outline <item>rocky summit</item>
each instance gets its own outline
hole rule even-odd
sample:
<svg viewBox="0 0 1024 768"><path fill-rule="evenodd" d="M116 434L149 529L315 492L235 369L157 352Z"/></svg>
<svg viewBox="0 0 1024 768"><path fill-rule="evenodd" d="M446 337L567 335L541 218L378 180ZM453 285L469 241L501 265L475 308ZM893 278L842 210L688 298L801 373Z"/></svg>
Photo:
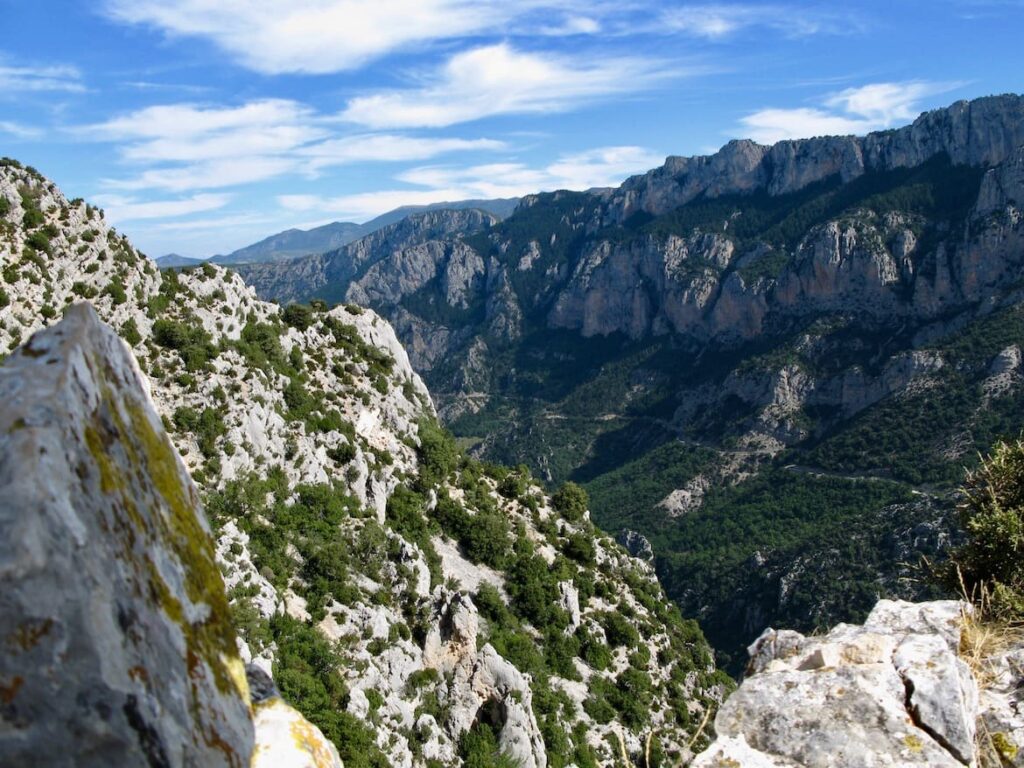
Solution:
<svg viewBox="0 0 1024 768"><path fill-rule="evenodd" d="M698 628L666 599L649 564L632 556L590 522L585 491L569 483L550 496L523 466L511 469L471 459L438 425L430 397L387 321L361 306L281 306L260 301L240 278L213 265L162 274L85 201L69 201L39 172L7 159L0 166L0 339L9 353L0 377L5 397L2 440L4 633L9 638L0 667L4 716L0 762L17 765L32 754L54 765L123 762L157 765L245 765L258 765L435 766L516 764L525 767L610 765L618 758L686 761L709 740L705 725L731 687Z"/></svg>
<svg viewBox="0 0 1024 768"><path fill-rule="evenodd" d="M366 303L390 320L450 429L484 459L528 466L548 482L578 481L589 492L596 522L616 534L633 530L648 540L662 584L688 615L696 615L734 673L743 669L744 649L768 623L810 630L865 617L879 596L926 598L930 592L906 567L956 539L950 493L979 451L1024 427L1019 349L1024 337L1021 279L1024 275L1024 97L1010 94L964 101L922 115L909 126L862 136L822 137L765 145L735 140L710 157L670 157L664 165L612 189L528 195L512 216L488 228L469 227L430 242L378 249L368 240L328 256L244 273L260 295L307 301L317 297Z"/></svg>

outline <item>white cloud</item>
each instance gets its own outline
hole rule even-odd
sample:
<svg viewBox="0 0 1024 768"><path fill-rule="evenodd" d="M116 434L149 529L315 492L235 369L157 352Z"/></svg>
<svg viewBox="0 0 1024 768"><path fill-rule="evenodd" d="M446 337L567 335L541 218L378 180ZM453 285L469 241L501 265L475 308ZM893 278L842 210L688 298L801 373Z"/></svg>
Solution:
<svg viewBox="0 0 1024 768"><path fill-rule="evenodd" d="M351 100L342 115L346 120L373 128L422 127L442 127L500 114L564 112L583 103L616 94L636 92L680 73L666 71L663 63L640 57L607 58L585 65L551 54L519 52L506 43L472 49L456 54L423 86L415 89L387 91Z"/></svg>
<svg viewBox="0 0 1024 768"><path fill-rule="evenodd" d="M431 44L491 36L530 38L549 36L664 34L684 34L715 40L749 27L764 27L791 37L860 28L854 15L785 4L729 3L668 4L660 0L515 0L290 0L179 0L173 4L160 0L103 0L107 15L119 22L149 26L170 36L202 38L211 42L244 67L267 74L298 73L323 74L355 69L373 60L399 51L420 50Z"/></svg>
<svg viewBox="0 0 1024 768"><path fill-rule="evenodd" d="M789 37L800 37L825 32L833 33L844 29L854 29L860 27L855 18L847 16L838 17L833 14L805 8L780 5L724 4L698 4L666 9L658 15L656 24L649 27L650 31L686 34L711 40L717 40L734 34L744 29L756 27L766 28Z"/></svg>
<svg viewBox="0 0 1024 768"><path fill-rule="evenodd" d="M818 136L859 134L890 128L898 124L909 122L921 112L920 102L929 96L947 92L959 87L961 83L943 83L920 81L871 84L834 93L823 99L821 107L805 107L789 109L772 108L760 110L741 119L741 127L736 134L767 144L783 140Z"/></svg>
<svg viewBox="0 0 1024 768"><path fill-rule="evenodd" d="M292 0L286 4L275 0L181 0L172 4L159 0L106 0L106 12L117 21L152 26L170 35L198 37L210 40L244 66L263 73L328 73L353 69L383 55L412 46L490 33L506 34L514 28L526 32L539 27L535 20L560 15L571 18L587 8L581 0L354 0ZM588 4L595 9L609 4L598 2ZM586 25L576 24L577 33L585 32Z"/></svg>
<svg viewBox="0 0 1024 768"><path fill-rule="evenodd" d="M0 65L0 94L30 91L49 91L82 92L85 88L81 81L81 76L77 68L64 65L33 67Z"/></svg>
<svg viewBox="0 0 1024 768"><path fill-rule="evenodd" d="M176 217L223 208L230 200L230 196L223 194L198 194L189 198L174 200L140 201L133 198L116 195L96 195L93 200L104 209L110 220L118 223L133 220Z"/></svg>
<svg viewBox="0 0 1024 768"><path fill-rule="evenodd" d="M148 107L75 132L90 139L120 143L120 155L127 164L144 169L127 178L104 180L108 187L125 190L157 189L176 192L205 189L219 189L257 182L289 174L313 175L328 167L361 162L424 161L449 153L473 151L493 151L505 148L505 143L488 139L465 139L454 137L419 137L393 133L344 135L338 132L338 118L321 114L295 101L267 98L235 107L177 104Z"/></svg>
<svg viewBox="0 0 1024 768"><path fill-rule="evenodd" d="M25 140L31 140L40 138L43 134L43 131L37 128L12 121L0 121L0 134L6 134L16 139Z"/></svg>
<svg viewBox="0 0 1024 768"><path fill-rule="evenodd" d="M457 200L516 197L544 190L568 189L583 190L595 187L618 185L626 176L644 171L663 162L663 157L641 147L623 146L601 148L564 156L544 168L532 168L520 163L495 163L462 168L431 166L416 168L399 174L395 179L406 184L411 188L386 190L328 198L311 195L283 195L278 197L279 204L289 211L329 213L346 219L363 220L404 205L418 205Z"/></svg>
<svg viewBox="0 0 1024 768"><path fill-rule="evenodd" d="M302 150L300 154L308 159L307 168L316 171L326 167L361 162L405 162L431 159L442 154L461 151L491 151L505 149L507 145L503 142L489 139L476 139L417 137L395 134L360 134L321 142Z"/></svg>

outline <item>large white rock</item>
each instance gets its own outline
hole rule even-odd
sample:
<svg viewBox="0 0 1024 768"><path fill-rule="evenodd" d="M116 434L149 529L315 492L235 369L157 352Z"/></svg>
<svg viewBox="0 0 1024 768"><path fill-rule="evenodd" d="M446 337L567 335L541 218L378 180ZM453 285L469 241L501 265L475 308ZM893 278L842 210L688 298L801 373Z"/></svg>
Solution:
<svg viewBox="0 0 1024 768"><path fill-rule="evenodd" d="M807 766L811 768L877 768L881 766L959 766L975 763L975 722L979 714L978 686L968 666L958 656L963 606L954 600L919 604L880 600L862 627L842 623L822 637L805 637L796 632L767 630L750 648L751 660L747 678L720 710L714 722L719 739L693 762L694 768L731 765L752 766Z"/></svg>
<svg viewBox="0 0 1024 768"><path fill-rule="evenodd" d="M255 705L254 717L256 732L256 745L252 757L251 768L342 768L342 762L335 747L316 726L310 723L299 713L277 696Z"/></svg>

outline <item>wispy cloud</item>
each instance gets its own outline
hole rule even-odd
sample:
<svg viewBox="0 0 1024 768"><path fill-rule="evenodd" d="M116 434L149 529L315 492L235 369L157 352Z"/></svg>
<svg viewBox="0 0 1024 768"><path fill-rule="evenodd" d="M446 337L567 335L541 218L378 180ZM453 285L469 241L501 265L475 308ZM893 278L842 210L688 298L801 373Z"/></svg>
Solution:
<svg viewBox="0 0 1024 768"><path fill-rule="evenodd" d="M486 35L533 39L556 36L655 34L686 34L715 41L745 28L762 27L791 37L857 28L856 16L802 5L739 3L666 4L659 0L633 0L625 3L608 0L364 0L293 0L286 4L271 0L180 0L174 4L158 0L105 0L103 7L109 17L119 22L148 26L173 37L193 37L208 40L242 66L266 74L299 73L322 74L356 69L375 59L391 54L447 41L476 39Z"/></svg>
<svg viewBox="0 0 1024 768"><path fill-rule="evenodd" d="M11 94L21 92L43 92L48 91L81 92L86 90L78 69L72 66L60 65L34 67L30 66L11 66L0 64L0 94Z"/></svg>
<svg viewBox="0 0 1024 768"><path fill-rule="evenodd" d="M219 209L227 205L231 198L225 194L197 194L188 198L172 200L140 201L134 198L117 195L98 195L93 198L96 203L104 208L110 219L118 222L176 217Z"/></svg>
<svg viewBox="0 0 1024 768"><path fill-rule="evenodd" d="M600 148L563 156L543 168L533 168L521 163L494 163L461 168L446 166L430 166L415 168L397 175L396 180L410 186L404 189L392 189L328 198L309 195L284 195L277 197L281 207L294 212L330 214L356 220L363 220L403 205L416 205L467 199L515 197L544 190L569 189L581 190L619 184L629 175L646 170L663 162L663 157L645 148L633 146L617 146Z"/></svg>
<svg viewBox="0 0 1024 768"><path fill-rule="evenodd" d="M782 140L818 136L860 134L892 127L897 124L909 122L921 112L921 101L928 97L959 88L963 83L948 82L908 81L900 82L876 83L836 92L822 99L819 106L794 108L771 108L760 110L742 118L736 134L763 143L771 143Z"/></svg>
<svg viewBox="0 0 1024 768"><path fill-rule="evenodd" d="M663 33L679 33L714 40L720 40L744 30L755 28L768 29L787 37L802 37L823 33L831 34L859 30L862 26L854 15L847 13L840 14L833 11L823 11L805 6L714 3L686 5L664 9L656 17L657 21L651 27L651 31L659 30Z"/></svg>
<svg viewBox="0 0 1024 768"><path fill-rule="evenodd" d="M488 139L465 139L453 137L419 137L388 133L374 134L361 134L323 141L301 149L298 154L305 159L304 169L315 172L328 167L363 162L404 162L428 160L447 153L467 151L495 151L507 148L506 142Z"/></svg>
<svg viewBox="0 0 1024 768"><path fill-rule="evenodd" d="M212 42L245 67L268 74L301 72L319 74L350 70L394 51L440 41L470 37L488 33L507 34L511 29L539 29L541 19L564 18L565 33L587 33L587 23L573 22L587 5L577 0L346 0L293 0L287 4L269 0L182 0L173 4L157 0L106 0L106 13L117 21L150 26L174 36L200 37ZM597 1L589 5L596 10L611 4Z"/></svg>
<svg viewBox="0 0 1024 768"><path fill-rule="evenodd" d="M442 127L495 115L564 112L587 102L618 94L641 91L678 74L658 61L638 56L611 58L585 64L552 54L522 52L505 43L477 48L456 54L421 87L405 90L391 90L350 100L343 114L344 119L373 128L418 127Z"/></svg>
<svg viewBox="0 0 1024 768"><path fill-rule="evenodd" d="M35 127L12 121L0 120L0 134L5 134L19 140L33 140L42 137L44 133L41 129Z"/></svg>
<svg viewBox="0 0 1024 768"><path fill-rule="evenodd" d="M179 104L148 107L75 131L93 140L117 142L122 160L142 170L126 178L104 180L109 188L125 190L163 190L175 192L233 187L291 174L314 175L329 167L361 162L405 162L429 160L444 154L471 151L496 151L507 145L497 140L450 137L420 137L394 133L346 135L338 131L339 120L291 100L265 99L234 107Z"/></svg>

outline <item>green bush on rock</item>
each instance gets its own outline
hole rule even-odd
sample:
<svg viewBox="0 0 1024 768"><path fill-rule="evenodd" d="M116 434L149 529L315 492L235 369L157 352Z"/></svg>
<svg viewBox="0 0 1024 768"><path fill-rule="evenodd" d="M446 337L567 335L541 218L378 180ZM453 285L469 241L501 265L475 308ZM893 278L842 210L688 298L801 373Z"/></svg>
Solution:
<svg viewBox="0 0 1024 768"><path fill-rule="evenodd" d="M943 579L952 589L963 588L969 597L986 600L987 605L998 618L1013 620L1024 618L1024 441L998 442L978 468L968 473L963 488L964 497L959 506L960 521L968 536L968 542L955 551L942 573Z"/></svg>

